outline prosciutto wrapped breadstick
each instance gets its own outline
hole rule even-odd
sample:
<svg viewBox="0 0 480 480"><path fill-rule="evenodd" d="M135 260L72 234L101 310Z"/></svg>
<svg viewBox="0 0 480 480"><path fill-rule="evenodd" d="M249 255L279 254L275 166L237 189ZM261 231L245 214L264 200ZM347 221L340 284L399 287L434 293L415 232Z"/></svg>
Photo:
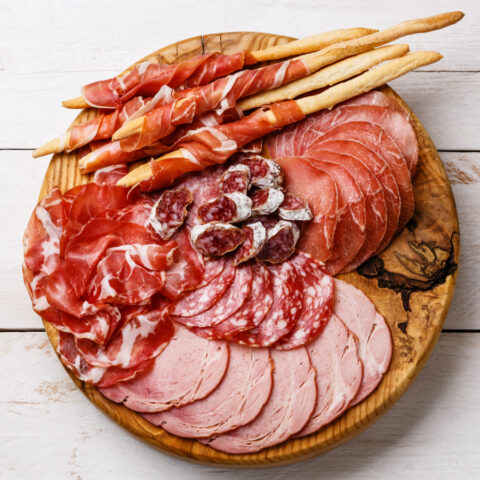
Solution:
<svg viewBox="0 0 480 480"><path fill-rule="evenodd" d="M306 53L318 50L332 44L370 34L376 30L362 28L336 30L307 37L303 39L257 51L244 51L229 55L224 55L217 52L198 56L180 63L169 65L159 65L148 61L136 66L130 71L122 75L107 80L97 81L83 87L81 97L63 101L62 106L69 108L86 108L90 106L101 108L116 108L134 95L154 96L164 84L174 89L182 86L187 88L200 85L204 85L216 79L239 70L245 66L268 60L273 60Z"/></svg>
<svg viewBox="0 0 480 480"><path fill-rule="evenodd" d="M119 185L130 187L138 183L143 190L150 191L165 187L170 184L183 174L201 170L215 164L223 163L241 147L252 141L287 125L299 121L307 115L326 108L330 108L337 104L382 85L391 80L419 67L436 62L442 58L438 52L426 52L411 53L368 71L354 78L331 87L321 93L304 98L276 103L266 108L257 110L240 120L212 128L207 127L193 132L186 138L185 143L180 144L180 148L133 170L119 181Z"/></svg>

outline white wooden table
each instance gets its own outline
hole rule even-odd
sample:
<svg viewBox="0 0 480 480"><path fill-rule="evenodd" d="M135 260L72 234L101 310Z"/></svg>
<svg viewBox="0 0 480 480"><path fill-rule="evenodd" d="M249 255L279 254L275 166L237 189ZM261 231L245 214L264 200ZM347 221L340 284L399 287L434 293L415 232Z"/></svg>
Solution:
<svg viewBox="0 0 480 480"><path fill-rule="evenodd" d="M130 1L0 0L0 167L0 385L0 479L100 479L238 478L361 479L461 479L480 478L480 374L480 1L430 0L384 1L245 0L241 2L172 0ZM391 83L414 110L432 137L447 168L456 199L461 224L462 258L454 301L438 344L420 377L395 407L369 430L346 445L314 460L282 468L254 471L228 471L190 464L167 456L140 442L100 413L73 385L51 349L39 318L32 311L21 277L22 248L21 236L36 199L49 159L31 159L31 150L64 130L76 113L60 108L60 100L77 95L80 85L101 78L107 78L153 50L177 40L208 32L247 30L280 33L299 37L330 29L355 26L386 27L403 20L455 9L462 9L467 15L460 24L445 30L406 39L413 49L435 49L444 54L444 60Z"/></svg>

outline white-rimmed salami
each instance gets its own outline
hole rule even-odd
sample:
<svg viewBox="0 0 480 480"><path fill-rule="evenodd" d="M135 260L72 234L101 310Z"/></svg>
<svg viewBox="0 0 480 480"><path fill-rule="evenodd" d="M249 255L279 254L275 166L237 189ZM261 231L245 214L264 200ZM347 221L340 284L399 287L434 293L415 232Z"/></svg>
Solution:
<svg viewBox="0 0 480 480"><path fill-rule="evenodd" d="M247 261L255 257L262 249L267 237L266 229L260 221L242 226L242 229L245 234L245 240L235 253L233 258L234 266Z"/></svg>
<svg viewBox="0 0 480 480"><path fill-rule="evenodd" d="M308 343L318 336L328 322L330 318L333 306L334 292L334 283L333 278L326 271L322 265L307 254L298 251L289 261L295 268L299 277L302 282L302 310L292 331L278 341L275 347L282 350L289 350Z"/></svg>
<svg viewBox="0 0 480 480"><path fill-rule="evenodd" d="M220 275L211 280L207 285L203 287L190 292L186 296L176 303L171 312L173 315L186 317L196 315L207 310L222 297L233 281L235 276L235 267L228 261Z"/></svg>
<svg viewBox="0 0 480 480"><path fill-rule="evenodd" d="M245 220L251 215L252 201L247 195L237 192L223 194L214 199L207 202L199 206L197 212L197 216L202 223L227 222L235 223Z"/></svg>
<svg viewBox="0 0 480 480"><path fill-rule="evenodd" d="M232 339L241 343L252 346L261 347L271 346L281 338L292 330L301 312L302 306L302 295L301 282L295 269L290 262L284 262L278 265L269 265L268 267L273 278L273 290L274 298L273 303L268 313L260 324L256 327L250 330L242 332L233 336Z"/></svg>
<svg viewBox="0 0 480 480"><path fill-rule="evenodd" d="M226 223L209 223L202 225L197 225L192 229L190 234L192 243L198 252L206 256L220 256L236 249L245 239L245 234L242 229Z"/></svg>
<svg viewBox="0 0 480 480"><path fill-rule="evenodd" d="M282 203L284 199L284 193L280 190L272 188L265 188L256 190L251 194L252 206L251 211L253 215L268 215L275 212L279 207Z"/></svg>
<svg viewBox="0 0 480 480"><path fill-rule="evenodd" d="M350 405L362 383L363 371L362 363L359 358L356 338L336 315L332 316L326 327L318 337L306 347L313 366L317 372L316 379L318 392L316 405L310 420L296 436L300 437L315 432L332 421L344 412Z"/></svg>
<svg viewBox="0 0 480 480"><path fill-rule="evenodd" d="M283 186L283 174L282 170L278 164L272 160L264 158L259 155L253 155L241 156L240 163L248 166L251 173L250 184L260 188L278 188Z"/></svg>
<svg viewBox="0 0 480 480"><path fill-rule="evenodd" d="M177 326L175 333L165 350L155 359L152 369L139 377L129 381L122 382L112 387L101 389L101 393L114 402L122 403L127 407L135 411L149 413L165 411L173 407L180 407L201 399L207 396L215 389L222 379L227 369L229 354L228 344L224 342L211 342L201 338L182 326Z"/></svg>
<svg viewBox="0 0 480 480"><path fill-rule="evenodd" d="M279 207L278 213L279 217L285 220L294 221L308 221L312 219L313 215L308 205L303 199L296 195L289 193L285 193L283 201Z"/></svg>
<svg viewBox="0 0 480 480"><path fill-rule="evenodd" d="M227 371L222 381L214 391L204 399L180 408L174 408L166 412L144 415L145 419L173 434L189 438L207 438L215 435L233 430L250 422L256 418L269 398L272 387L272 368L268 349L253 349L231 343L230 348L230 359Z"/></svg>
<svg viewBox="0 0 480 480"><path fill-rule="evenodd" d="M208 309L196 315L183 317L181 316L172 316L174 320L188 327L211 327L221 322L237 311L244 303L250 292L252 281L252 271L249 265L243 265L235 269L235 277L229 288L222 297Z"/></svg>
<svg viewBox="0 0 480 480"><path fill-rule="evenodd" d="M202 441L218 450L230 453L252 453L280 443L286 440L303 428L308 421L314 409L316 403L317 391L315 372L305 348L301 347L288 352L271 351L274 367L273 386L270 398L258 417L250 423L233 431Z"/></svg>
<svg viewBox="0 0 480 480"><path fill-rule="evenodd" d="M334 312L345 324L350 331L358 338L359 356L363 364L364 372L362 383L351 404L356 404L368 396L378 385L389 367L392 353L392 340L390 330L385 320L376 310L374 305L363 292L349 284L340 280L335 280L335 292Z"/></svg>
<svg viewBox="0 0 480 480"><path fill-rule="evenodd" d="M222 193L232 193L236 192L241 193L246 195L249 187L250 179L250 168L246 165L241 164L237 164L228 168L225 173L223 173L219 181L219 188Z"/></svg>
<svg viewBox="0 0 480 480"><path fill-rule="evenodd" d="M257 257L260 261L266 261L270 263L279 263L283 262L287 259L294 253L296 244L300 234L297 225L291 222L283 220L280 220L275 226L267 231L267 239L262 249Z"/></svg>
<svg viewBox="0 0 480 480"><path fill-rule="evenodd" d="M179 188L174 190L165 190L155 204L151 211L149 220L152 227L159 235L164 240L170 239L178 228L183 225L187 215L189 207L193 200L193 195L187 188Z"/></svg>

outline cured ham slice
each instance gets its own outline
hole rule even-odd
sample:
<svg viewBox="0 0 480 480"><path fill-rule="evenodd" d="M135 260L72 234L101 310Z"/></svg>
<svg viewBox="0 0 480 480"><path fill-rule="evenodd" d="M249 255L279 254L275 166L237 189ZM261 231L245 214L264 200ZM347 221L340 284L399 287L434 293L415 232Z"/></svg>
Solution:
<svg viewBox="0 0 480 480"><path fill-rule="evenodd" d="M339 214L339 196L336 183L330 174L317 168L305 159L301 157L280 157L276 159L283 171L285 178L285 187L288 192L302 197L308 204L312 210L313 218L306 229L302 231L297 248L302 251L309 253L315 258L324 262L330 257L334 242L334 237L337 226L337 218ZM310 185L307 190L304 185Z"/></svg>
<svg viewBox="0 0 480 480"><path fill-rule="evenodd" d="M222 77L242 68L246 62L250 58L248 52L239 52L231 55L226 55L215 53L197 56L179 63L170 65L159 65L154 63L146 62L136 66L125 75L91 83L83 87L81 93L86 102L91 106L101 108L118 108L130 98L136 95L154 95L165 85L171 88L177 88L181 86L188 87L207 84L216 78Z"/></svg>
<svg viewBox="0 0 480 480"><path fill-rule="evenodd" d="M357 342L355 337L336 315L332 316L321 335L306 347L312 364L316 371L317 393L315 408L309 421L305 426L296 436L301 437L315 432L332 421L346 411L359 389L363 379L363 368L359 356Z"/></svg>
<svg viewBox="0 0 480 480"><path fill-rule="evenodd" d="M222 342L215 342L207 341L192 333L187 329L177 325L174 335L167 346L160 355L156 357L152 368L146 373L132 380L119 383L112 387L100 389L101 393L109 399L118 403L123 403L126 407L139 412L151 413L164 411L174 407L180 407L202 399L209 395L220 383L227 369L229 357L228 343Z"/></svg>
<svg viewBox="0 0 480 480"><path fill-rule="evenodd" d="M274 364L273 389L269 400L257 418L250 423L233 431L202 441L218 450L230 453L252 453L285 441L304 427L311 415L315 406L317 394L317 388L315 378L315 370L312 366L306 349L302 347L288 352L278 352L274 350L271 353Z"/></svg>
<svg viewBox="0 0 480 480"><path fill-rule="evenodd" d="M110 166L100 169L96 171L93 177L93 182L99 185L116 185L116 184L120 178L128 173L128 169L127 164L121 163L119 164Z"/></svg>
<svg viewBox="0 0 480 480"><path fill-rule="evenodd" d="M145 419L157 426L160 426L170 433L189 438L206 438L233 430L249 423L257 417L268 400L272 389L272 367L268 349L253 349L231 343L230 348L230 358L227 371L222 381L214 391L204 399L179 408L173 408L165 412L144 415Z"/></svg>
<svg viewBox="0 0 480 480"><path fill-rule="evenodd" d="M390 364L392 353L392 342L390 330L385 320L376 310L374 305L362 292L351 285L340 280L335 280L335 295L334 312L344 323L347 327L358 339L358 355L364 366L363 381L351 404L356 404L368 396L379 384Z"/></svg>
<svg viewBox="0 0 480 480"><path fill-rule="evenodd" d="M342 271L347 272L353 270L374 254L378 249L385 235L387 227L387 210L383 188L379 181L365 162L362 162L360 158L349 155L345 150L342 150L342 145L336 148L335 142L318 142L309 150L310 154L314 148L316 158L320 158L324 162L335 164L344 167L356 181L362 192L365 200L365 241L354 258Z"/></svg>
<svg viewBox="0 0 480 480"><path fill-rule="evenodd" d="M280 339L275 346L277 349L286 350L290 350L306 344L316 338L328 322L330 318L333 306L334 288L333 278L327 274L323 267L311 257L299 251L290 261L296 270L298 275L302 282L302 291L303 295L301 312L293 329L290 333Z"/></svg>

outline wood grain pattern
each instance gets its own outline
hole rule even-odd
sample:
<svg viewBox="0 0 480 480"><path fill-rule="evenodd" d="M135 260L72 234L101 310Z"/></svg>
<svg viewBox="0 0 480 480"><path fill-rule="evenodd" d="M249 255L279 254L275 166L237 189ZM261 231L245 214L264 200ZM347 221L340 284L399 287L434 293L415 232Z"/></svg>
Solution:
<svg viewBox="0 0 480 480"><path fill-rule="evenodd" d="M412 382L421 369L432 350L440 332L450 304L456 278L456 266L459 260L459 233L457 216L452 193L446 174L433 144L418 119L404 104L410 113L420 146L420 160L414 183L416 206L414 219L385 252L362 269L362 274L352 273L342 277L362 290L373 300L378 310L388 320L394 340L394 353L391 366L377 390L369 397L318 433L304 438L289 441L255 454L231 455L218 452L193 440L181 439L153 426L132 411L107 400L95 389L71 377L93 403L117 422L144 440L173 455L206 464L245 467L261 467L286 464L312 457L335 447L357 435L387 411ZM220 48L226 53L249 47L254 48L285 42L288 38L271 35L238 32L195 37L166 47L145 58L171 62L212 49ZM40 194L41 198L56 184L62 191L89 180L88 175L79 175L75 155L60 154L53 157L46 174ZM52 344L56 344L56 331L50 324L44 324ZM92 109L81 113L75 121L82 121L96 114ZM382 90L402 101L391 89L385 86Z"/></svg>

